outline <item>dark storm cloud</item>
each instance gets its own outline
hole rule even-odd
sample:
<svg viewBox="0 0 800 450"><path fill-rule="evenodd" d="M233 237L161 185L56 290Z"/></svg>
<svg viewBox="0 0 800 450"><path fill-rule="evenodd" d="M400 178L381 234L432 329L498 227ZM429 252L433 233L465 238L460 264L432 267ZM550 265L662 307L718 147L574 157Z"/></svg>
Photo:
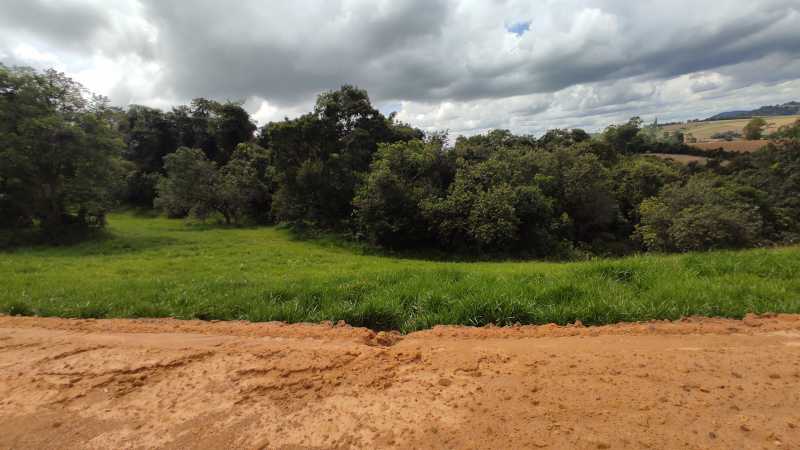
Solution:
<svg viewBox="0 0 800 450"><path fill-rule="evenodd" d="M233 100L266 99L272 109L296 110L306 107L318 92L350 83L365 87L377 103L405 105L401 117L431 126L454 127L469 122L463 129L477 129L490 124L505 123L510 127L558 118L608 117L616 113L666 110L689 112L680 102L712 99L716 108L734 101L724 93L735 91L744 104L768 98L768 87L800 80L800 0L661 1L583 0L497 0L369 0L179 1L141 0L99 1L0 0L0 60L17 62L29 57L30 47L62 62L64 68L85 71L88 82L117 79L104 89L116 100L160 104L185 101L198 96ZM100 53L105 65L92 68L91 58Z"/></svg>
<svg viewBox="0 0 800 450"><path fill-rule="evenodd" d="M0 0L0 55L12 51L12 44L24 44L44 51L60 53L64 56L69 55L71 65L79 66L86 62L92 54L100 52L112 57L134 54L144 59L153 59L153 47L149 34L153 31L146 26L143 20L136 21L131 15L136 12L136 3L113 3L101 1L64 0Z"/></svg>
<svg viewBox="0 0 800 450"><path fill-rule="evenodd" d="M619 73L625 75L652 72L663 77L668 77L727 66L744 62L757 60L768 54L785 53L800 57L800 34L797 27L800 23L799 13L797 7L789 7L779 11L763 11L760 15L738 18L728 23L719 24L712 29L706 27L689 29L686 36L681 40L675 42L675 47L659 49L643 56L639 61L632 61L627 70L622 69Z"/></svg>
<svg viewBox="0 0 800 450"><path fill-rule="evenodd" d="M344 2L273 3L269 6L261 2L240 2L234 10L224 3L210 1L196 2L191 9L177 7L175 2L146 1L148 17L158 26L160 55L167 60L165 86L174 89L179 96L199 95L233 98L257 95L280 102L292 102L348 82L365 85L374 79L369 69L383 70L384 66L372 64L386 55L407 49L424 48L420 43L441 33L442 20L446 15L446 3L442 0L415 0L403 2L392 2L387 11L378 11L366 2L357 10L347 10ZM412 60L407 67L399 60L394 62L399 70L415 66ZM425 78L418 78L416 82L425 83Z"/></svg>
<svg viewBox="0 0 800 450"><path fill-rule="evenodd" d="M62 1L30 0L0 0L0 27L59 43L66 46L90 45L97 30L109 25L107 16L99 8L87 7L87 5L74 2Z"/></svg>

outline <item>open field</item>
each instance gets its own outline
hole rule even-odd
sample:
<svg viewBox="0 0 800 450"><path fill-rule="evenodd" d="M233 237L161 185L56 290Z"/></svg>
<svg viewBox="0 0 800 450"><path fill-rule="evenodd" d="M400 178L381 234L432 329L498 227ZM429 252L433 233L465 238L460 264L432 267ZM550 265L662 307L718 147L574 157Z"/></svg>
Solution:
<svg viewBox="0 0 800 450"><path fill-rule="evenodd" d="M329 326L191 322L168 320L76 320L0 317L0 448L27 449L157 448L288 448L511 448L600 449L633 448L667 449L800 448L800 315L729 320L709 319L596 327L439 328L403 336L375 334L363 329Z"/></svg>
<svg viewBox="0 0 800 450"><path fill-rule="evenodd" d="M705 122L693 122L682 124L669 125L662 127L663 131L673 132L679 130L685 133L690 133L700 141L711 140L711 136L717 133L729 131L733 131L741 133L743 128L751 119L734 119L732 120L725 120ZM792 116L776 116L764 117L768 124L765 130L765 134L768 135L784 125L788 125L800 119L800 115Z"/></svg>
<svg viewBox="0 0 800 450"><path fill-rule="evenodd" d="M691 155L676 154L658 153L648 153L644 155L652 156L657 158L667 160L671 160L683 164L687 164L695 162L701 165L707 164L708 158L699 156Z"/></svg>
<svg viewBox="0 0 800 450"><path fill-rule="evenodd" d="M114 214L109 217L109 238L71 247L55 248L26 248L0 254L0 313L88 318L115 317L161 317L300 322L340 321L375 329L420 330L440 324L570 323L579 320L589 324L656 319L675 319L690 315L740 317L749 312L800 313L800 251L798 247L661 256L654 255L573 263L526 262L446 262L372 255L333 242L293 240L288 231L275 228L224 228L188 224L178 220L139 217L129 214Z"/></svg>
<svg viewBox="0 0 800 450"><path fill-rule="evenodd" d="M691 143L687 145L706 151L721 149L731 152L736 152L747 153L756 151L762 148L768 144L770 140L736 140L732 141L720 141Z"/></svg>

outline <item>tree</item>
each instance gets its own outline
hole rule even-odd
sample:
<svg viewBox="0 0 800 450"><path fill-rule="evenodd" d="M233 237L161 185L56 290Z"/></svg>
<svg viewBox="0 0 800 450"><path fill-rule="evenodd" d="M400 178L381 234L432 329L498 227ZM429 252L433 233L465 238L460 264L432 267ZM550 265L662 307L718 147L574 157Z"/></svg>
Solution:
<svg viewBox="0 0 800 450"><path fill-rule="evenodd" d="M3 225L31 225L37 222L48 238L59 239L77 228L82 230L103 226L105 213L113 204L114 193L119 191L118 181L123 177L120 157L122 138L112 127L111 111L105 99L94 96L88 97L81 85L62 74L52 70L41 72L23 68L10 68L0 65L0 209Z"/></svg>
<svg viewBox="0 0 800 450"><path fill-rule="evenodd" d="M161 177L157 185L158 196L155 201L156 206L163 209L170 217L182 217L190 214L201 219L205 219L215 212L222 216L226 224L237 224L246 216L263 221L269 209L271 200L269 183L272 173L265 165L265 150L254 145L240 144L229 163L219 168L217 163L209 160L202 150L182 147L175 152L166 156L164 164L167 176Z"/></svg>
<svg viewBox="0 0 800 450"><path fill-rule="evenodd" d="M198 218L205 218L212 211L216 187L217 169L216 164L208 159L202 150L182 147L164 158L164 166L166 174L159 179L157 186L157 196L154 203L157 208L161 208L171 217L184 217L190 213Z"/></svg>
<svg viewBox="0 0 800 450"><path fill-rule="evenodd" d="M680 172L676 165L650 156L634 156L625 159L613 168L614 194L624 215L633 222L638 222L638 207L645 199L657 195L663 186L678 181L680 177Z"/></svg>
<svg viewBox="0 0 800 450"><path fill-rule="evenodd" d="M644 147L645 139L640 133L642 123L642 119L638 117L633 117L627 123L620 125L610 125L603 133L603 139L615 149L619 153L625 154L640 153Z"/></svg>
<svg viewBox="0 0 800 450"><path fill-rule="evenodd" d="M347 85L338 90L323 93L318 98L313 112L292 120L269 123L260 133L259 140L271 150L276 171L278 188L273 199L272 208L277 220L293 223L307 222L325 228L343 228L349 223L353 212L353 199L361 179L368 170L379 143L396 141L422 135L418 133L411 133L401 124L394 124L372 106L366 91Z"/></svg>
<svg viewBox="0 0 800 450"><path fill-rule="evenodd" d="M170 117L173 121L178 134L178 146L202 149L208 159L223 166L229 160L238 144L251 141L257 128L251 120L249 115L239 103L230 102L222 103L203 98L195 98L190 105L173 108Z"/></svg>
<svg viewBox="0 0 800 450"><path fill-rule="evenodd" d="M552 130L548 130L537 142L540 146L551 149L562 147L568 147L591 139L588 133L578 128L570 130L564 130L556 128Z"/></svg>
<svg viewBox="0 0 800 450"><path fill-rule="evenodd" d="M763 118L759 117L755 117L748 122L743 129L743 133L746 140L758 140L762 138L762 134L765 127L766 127L767 123Z"/></svg>
<svg viewBox="0 0 800 450"><path fill-rule="evenodd" d="M764 236L777 242L795 243L800 241L800 140L784 140L771 143L760 150L742 155L732 160L725 170L729 177L739 183L763 192L767 195L759 205L765 218Z"/></svg>
<svg viewBox="0 0 800 450"><path fill-rule="evenodd" d="M136 105L130 105L124 115L124 121L120 127L125 137L126 148L123 153L124 158L132 163L134 167L128 174L126 178L126 190L123 196L123 200L131 205L151 207L156 194L155 187L159 177L163 172L163 158L170 153L176 151L178 139L177 130L171 116L157 109Z"/></svg>
<svg viewBox="0 0 800 450"><path fill-rule="evenodd" d="M134 164L134 169L126 176L127 187L122 199L127 203L139 206L152 206L155 195L155 186L160 176L164 174L163 158L180 147L195 148L202 149L208 159L217 163L221 166L228 162L239 144L251 141L256 127L240 104L231 102L222 103L198 97L190 105L179 106L166 113L160 110L138 105L131 105L121 115L123 119L119 128L125 137L126 149L123 157Z"/></svg>
<svg viewBox="0 0 800 450"><path fill-rule="evenodd" d="M160 110L138 105L130 105L125 113L125 119L122 127L127 147L123 153L125 159L135 163L138 170L144 173L157 173L163 169L163 157L176 150L178 146L177 130L171 117Z"/></svg>
<svg viewBox="0 0 800 450"><path fill-rule="evenodd" d="M540 255L549 254L557 241L553 233L554 211L553 199L546 195L541 186L547 182L547 177L537 176L539 170L536 150L523 148L498 148L485 160L457 159L455 177L444 196L429 198L422 203L423 213L436 232L438 240L445 248L465 250L482 253L494 253L508 251L512 249Z"/></svg>
<svg viewBox="0 0 800 450"><path fill-rule="evenodd" d="M564 223L570 225L562 230L567 233L563 237L574 242L592 243L593 241L611 239L620 218L620 209L613 192L614 187L609 170L595 153L589 152L590 148L579 145L539 155L542 174L548 177L548 181L544 186L544 192L556 199L557 215L566 217Z"/></svg>
<svg viewBox="0 0 800 450"><path fill-rule="evenodd" d="M443 194L452 179L454 169L452 160L444 150L440 142L424 142L420 140L389 144L381 144L364 182L353 199L358 233L371 243L394 248L400 248L434 244L433 226L423 212L422 206L424 202Z"/></svg>
<svg viewBox="0 0 800 450"><path fill-rule="evenodd" d="M270 151L254 143L242 143L237 146L228 164L222 169L226 176L234 176L239 180L235 183L248 192L242 207L243 214L259 224L273 223L271 212L272 201L276 186L275 180L277 179L275 168L272 164L272 156Z"/></svg>
<svg viewBox="0 0 800 450"><path fill-rule="evenodd" d="M221 164L225 164L232 156L235 150L239 144L248 142L252 140L257 127L251 120L248 112L242 108L240 104L231 102L221 103L213 102L212 107L213 114L211 126L215 136L218 147L215 157L208 156Z"/></svg>
<svg viewBox="0 0 800 450"><path fill-rule="evenodd" d="M256 197L264 198L260 196L263 189L258 179L256 169L247 159L232 159L232 160L220 169L214 180L214 190L209 207L219 212L224 218L226 224L237 223L248 213Z"/></svg>
<svg viewBox="0 0 800 450"><path fill-rule="evenodd" d="M485 160L491 157L494 152L503 149L518 147L536 148L537 144L537 139L531 136L516 136L508 130L495 129L485 134L476 135L468 137L460 136L456 139L455 145L453 151L456 156L468 160Z"/></svg>
<svg viewBox="0 0 800 450"><path fill-rule="evenodd" d="M685 183L674 183L664 188L657 196L644 200L640 207L641 223L636 229L647 249L663 251L686 251L753 246L761 240L764 222L762 212L758 205L764 192L712 175L700 174L692 177Z"/></svg>

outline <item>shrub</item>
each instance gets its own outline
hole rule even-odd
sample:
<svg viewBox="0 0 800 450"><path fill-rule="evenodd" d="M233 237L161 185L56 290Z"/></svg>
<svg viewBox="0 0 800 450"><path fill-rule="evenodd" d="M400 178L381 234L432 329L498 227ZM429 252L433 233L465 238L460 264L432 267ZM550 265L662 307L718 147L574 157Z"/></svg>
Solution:
<svg viewBox="0 0 800 450"><path fill-rule="evenodd" d="M767 123L763 118L757 117L752 119L747 123L743 129L743 134L747 140L757 140L761 139L763 132L764 128L766 127Z"/></svg>
<svg viewBox="0 0 800 450"><path fill-rule="evenodd" d="M728 130L730 131L720 132L716 133L711 136L712 139L722 139L728 141L730 141L742 138L742 134L734 131Z"/></svg>
<svg viewBox="0 0 800 450"><path fill-rule="evenodd" d="M426 200L442 195L453 172L452 164L443 150L441 144L436 142L426 143L419 140L381 145L365 181L353 201L355 212L357 231L370 242L395 248L429 244L433 241L432 225L423 213L422 205Z"/></svg>
<svg viewBox="0 0 800 450"><path fill-rule="evenodd" d="M643 201L640 207L641 222L637 229L639 235L648 249L663 251L683 251L752 246L758 244L761 239L764 224L757 198L763 193L741 185L709 175L695 175L684 184L675 183L666 187L658 196Z"/></svg>

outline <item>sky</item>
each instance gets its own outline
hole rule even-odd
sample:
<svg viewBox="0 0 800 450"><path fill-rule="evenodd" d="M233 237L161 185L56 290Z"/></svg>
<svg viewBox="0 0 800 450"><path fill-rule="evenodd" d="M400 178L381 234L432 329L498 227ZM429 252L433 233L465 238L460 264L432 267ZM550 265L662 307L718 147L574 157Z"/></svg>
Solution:
<svg viewBox="0 0 800 450"><path fill-rule="evenodd" d="M398 119L426 130L449 130L452 135L470 135L497 128L538 135L548 129L578 127L594 131L637 115L648 121L658 118L660 122L706 117L725 110L746 109L800 99L800 0L285 0L0 0L0 63L58 69L120 106L137 103L165 109L198 97L242 102L259 124L295 117L311 109L317 94L349 83L368 90L374 105L387 114L396 110Z"/></svg>

